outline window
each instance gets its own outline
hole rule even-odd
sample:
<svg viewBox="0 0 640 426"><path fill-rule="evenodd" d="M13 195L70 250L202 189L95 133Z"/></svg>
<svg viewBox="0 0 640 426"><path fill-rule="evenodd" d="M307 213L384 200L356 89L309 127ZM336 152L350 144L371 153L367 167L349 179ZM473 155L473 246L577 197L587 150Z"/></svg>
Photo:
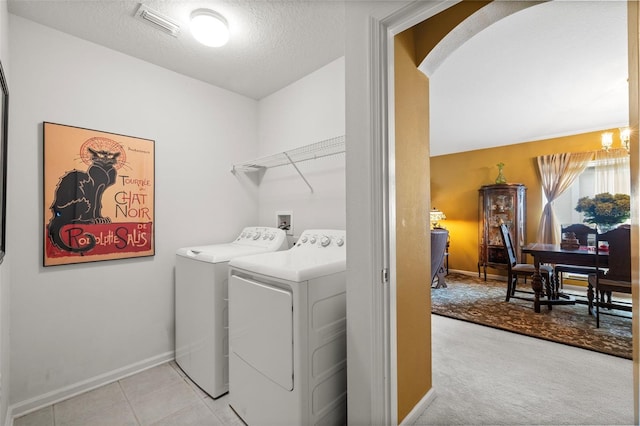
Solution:
<svg viewBox="0 0 640 426"><path fill-rule="evenodd" d="M619 193L630 194L630 177L629 156L626 150L610 150L609 152L599 151L596 155L596 160L592 161L579 177L574 181L572 185L553 202L553 208L559 224L583 223L583 215L574 210L580 197L591 196L599 193L608 192L612 194ZM543 193L543 206L547 202Z"/></svg>

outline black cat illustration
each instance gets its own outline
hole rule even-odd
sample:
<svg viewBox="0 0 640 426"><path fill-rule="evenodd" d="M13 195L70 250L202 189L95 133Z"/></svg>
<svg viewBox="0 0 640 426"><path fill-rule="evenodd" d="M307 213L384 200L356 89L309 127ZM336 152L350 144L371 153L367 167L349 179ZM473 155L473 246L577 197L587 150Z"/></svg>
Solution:
<svg viewBox="0 0 640 426"><path fill-rule="evenodd" d="M62 238L60 231L65 225L74 224L90 224L111 223L111 218L102 216L102 197L105 189L114 184L117 172L115 168L120 152L111 152L104 150L95 150L88 146L91 162L86 172L79 170L73 170L66 173L60 180L56 188L54 200L50 208L53 214L48 227L49 237L53 244L63 250L78 253L83 253L95 247L96 243L95 235L84 232L82 240L87 239L88 243L80 247L73 247ZM73 238L80 241L80 235L69 235L68 241Z"/></svg>

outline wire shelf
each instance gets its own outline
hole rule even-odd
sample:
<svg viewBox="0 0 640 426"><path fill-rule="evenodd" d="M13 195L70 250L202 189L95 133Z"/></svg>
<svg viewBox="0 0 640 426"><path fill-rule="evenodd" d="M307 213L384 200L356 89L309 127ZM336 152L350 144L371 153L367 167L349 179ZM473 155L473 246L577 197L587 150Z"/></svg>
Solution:
<svg viewBox="0 0 640 426"><path fill-rule="evenodd" d="M321 158L339 154L345 152L345 137L344 135L307 145L287 151L272 155L259 158L255 160L234 164L231 171L235 173L238 171L249 172L253 172L286 165L290 165L294 167L297 172L313 193L313 188L304 176L296 164L302 162Z"/></svg>
<svg viewBox="0 0 640 426"><path fill-rule="evenodd" d="M321 158L346 152L345 151L345 136L337 137L310 144L305 146L241 163L234 164L232 171L256 171L261 169L279 167L279 166L288 165Z"/></svg>

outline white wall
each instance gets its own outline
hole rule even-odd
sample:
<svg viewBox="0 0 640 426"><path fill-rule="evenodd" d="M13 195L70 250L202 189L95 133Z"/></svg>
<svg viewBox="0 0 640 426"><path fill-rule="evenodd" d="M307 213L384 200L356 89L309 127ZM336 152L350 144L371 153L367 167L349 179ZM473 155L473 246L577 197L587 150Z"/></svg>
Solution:
<svg viewBox="0 0 640 426"><path fill-rule="evenodd" d="M256 156L258 148L257 102L56 31L9 14L12 99L9 160L8 245L11 256L11 399L15 415L131 371L174 356L174 257L178 247L232 240L242 227L257 223L257 190L230 173L231 163ZM156 257L42 268L43 209L42 178L42 121L55 122L155 140Z"/></svg>
<svg viewBox="0 0 640 426"><path fill-rule="evenodd" d="M376 185L374 173L375 168L371 160L374 155L374 148L369 141L373 140L371 116L372 104L368 79L369 69L369 49L370 3L366 2L347 2L346 11L347 34L346 57L346 106L348 143L346 178L349 197L347 204L347 227L350 239L347 245L347 364L348 386L347 400L349 423L355 425L384 424L383 408L385 401L378 397L379 389L383 388L383 383L376 381L376 364L373 359L376 353L384 353L383 345L375 339L376 335L372 319L382 307L381 301L375 300L374 283L379 284L379 271L374 271L377 264L375 245L377 241L375 231L376 226L373 208L377 207L374 196Z"/></svg>
<svg viewBox="0 0 640 426"><path fill-rule="evenodd" d="M259 119L260 155L265 156L344 135L345 131L345 64L343 56L313 73L259 101ZM316 228L346 229L344 153L330 157L298 163L298 167L313 188L313 193L291 165L266 170L259 187L259 218L263 225L276 226L276 211L293 211L293 233L297 236L306 229Z"/></svg>
<svg viewBox="0 0 640 426"><path fill-rule="evenodd" d="M10 375L10 344L9 337L10 293L9 268L11 255L6 255L0 267L0 422L3 422L7 414L10 391L9 381ZM9 14L7 10L7 2L0 2L0 59L9 87L11 86L10 81L9 45L8 41L9 37L9 28L8 24Z"/></svg>

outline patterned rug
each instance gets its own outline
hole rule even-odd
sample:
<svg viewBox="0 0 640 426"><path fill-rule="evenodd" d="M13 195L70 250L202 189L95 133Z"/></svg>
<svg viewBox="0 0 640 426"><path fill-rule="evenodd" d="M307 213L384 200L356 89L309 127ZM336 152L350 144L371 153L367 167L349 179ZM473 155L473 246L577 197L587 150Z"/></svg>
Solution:
<svg viewBox="0 0 640 426"><path fill-rule="evenodd" d="M450 273L446 278L447 288L432 289L432 313L543 339L587 349L620 357L632 359L632 323L629 313L623 313L627 318L609 315L600 315L600 328L596 328L595 317L590 315L585 304L568 305L555 305L551 311L543 304L539 315L533 311L533 302L515 299L505 302L506 282L489 279L485 282L482 278L455 273ZM529 284L520 283L520 288L529 290ZM523 294L525 298L533 295Z"/></svg>

